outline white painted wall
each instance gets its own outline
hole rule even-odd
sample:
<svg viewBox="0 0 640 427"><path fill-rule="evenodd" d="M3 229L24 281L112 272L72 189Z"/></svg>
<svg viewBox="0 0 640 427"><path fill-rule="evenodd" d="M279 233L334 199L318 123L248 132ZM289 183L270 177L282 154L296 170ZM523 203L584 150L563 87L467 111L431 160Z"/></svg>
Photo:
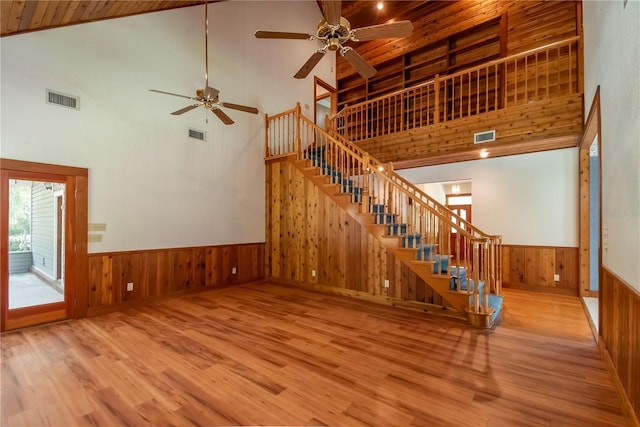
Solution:
<svg viewBox="0 0 640 427"><path fill-rule="evenodd" d="M486 233L502 235L504 244L570 247L578 247L578 156L577 149L563 149L522 155L484 159L427 167L399 170L398 173L413 183L423 183L471 179L473 188L473 223Z"/></svg>
<svg viewBox="0 0 640 427"><path fill-rule="evenodd" d="M335 58L328 54L304 81L292 77L317 47L317 42L254 39L255 29L282 30L282 16L287 16L287 30L308 32L314 30L321 15L316 2L228 1L209 5L209 83L221 91L220 100L259 107L259 116L226 109L236 124L226 127L212 114L200 108L178 117L168 114L189 104L189 100L148 92L152 88L191 96L204 85L204 5L1 38L1 124L0 157L89 168L89 222L107 223L102 243L90 243L89 252L97 252L254 242L264 241L264 114L274 114L294 107L297 101L310 106L302 112L313 118L313 73L330 83L335 83ZM80 112L45 104L46 88L80 96ZM187 138L188 127L206 131L206 143Z"/></svg>
<svg viewBox="0 0 640 427"><path fill-rule="evenodd" d="M440 203L444 205L446 204L446 193L443 184L438 182L431 182L427 183L420 183L416 185L419 189Z"/></svg>
<svg viewBox="0 0 640 427"><path fill-rule="evenodd" d="M602 263L640 292L640 208L640 33L638 26L640 19L640 2L636 0L621 1L584 1L583 6L585 84L585 117L589 110L597 87L600 86L601 111L601 136L600 141L602 168L602 227L607 229L607 248L602 251Z"/></svg>

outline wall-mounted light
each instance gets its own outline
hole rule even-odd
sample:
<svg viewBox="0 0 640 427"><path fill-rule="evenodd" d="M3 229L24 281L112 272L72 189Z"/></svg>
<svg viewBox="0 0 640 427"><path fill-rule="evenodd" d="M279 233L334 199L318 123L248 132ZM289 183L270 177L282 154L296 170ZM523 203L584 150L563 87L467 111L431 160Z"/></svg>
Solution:
<svg viewBox="0 0 640 427"><path fill-rule="evenodd" d="M376 6L378 10L382 10L384 6L383 4L384 3L380 1L380 2L377 3L377 6Z"/></svg>
<svg viewBox="0 0 640 427"><path fill-rule="evenodd" d="M451 186L451 192L454 194L459 194L460 192L460 186L456 184L455 184Z"/></svg>
<svg viewBox="0 0 640 427"><path fill-rule="evenodd" d="M485 149L484 149L480 151L480 157L483 158L487 158L489 156L489 152Z"/></svg>

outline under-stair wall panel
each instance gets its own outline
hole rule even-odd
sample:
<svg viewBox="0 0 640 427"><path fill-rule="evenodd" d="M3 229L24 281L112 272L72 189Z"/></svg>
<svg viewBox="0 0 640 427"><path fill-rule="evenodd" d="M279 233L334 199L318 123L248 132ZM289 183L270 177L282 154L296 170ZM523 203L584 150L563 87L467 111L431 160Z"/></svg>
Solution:
<svg viewBox="0 0 640 427"><path fill-rule="evenodd" d="M127 304L139 304L167 295L211 289L216 287L258 280L264 277L264 243L246 244L185 248L178 248L106 253L89 254L88 315L94 315L115 310ZM127 283L133 283L133 290L127 292Z"/></svg>
<svg viewBox="0 0 640 427"><path fill-rule="evenodd" d="M266 162L267 200L266 260L265 269L267 277L272 280L352 295L396 298L408 301L424 302L436 305L444 305L443 299L412 271L385 248L383 244L330 197L323 193L313 180L307 178L291 163L284 158ZM389 280L389 287L385 287L385 280Z"/></svg>

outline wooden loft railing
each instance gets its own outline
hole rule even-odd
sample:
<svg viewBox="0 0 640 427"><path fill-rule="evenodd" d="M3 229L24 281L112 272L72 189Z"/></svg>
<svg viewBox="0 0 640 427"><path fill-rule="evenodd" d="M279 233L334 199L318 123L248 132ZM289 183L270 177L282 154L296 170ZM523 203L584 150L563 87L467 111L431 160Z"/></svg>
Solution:
<svg viewBox="0 0 640 427"><path fill-rule="evenodd" d="M353 195L353 201L359 203L359 213L364 214L388 213L393 219L389 222L383 221L390 228L401 228L401 234L412 243L408 247L408 252L414 259L407 258L408 264L418 263L428 263L430 269L442 255L456 253L455 260L451 256L447 271L437 268L434 276L455 275L464 269L472 284L484 284L479 286L468 285L463 286L458 279L450 292L472 296L471 303L468 299L462 314L469 317L469 313L487 314L493 312L489 305L489 293L501 295L501 237L486 234L429 196L395 173L391 164L383 164L338 134L333 137L302 115L299 103L295 108L273 116L266 116L265 131L265 160L286 156L293 156L297 159L310 159L331 182L339 183L340 192ZM429 248L420 259L415 259L419 241L421 248Z"/></svg>
<svg viewBox="0 0 640 427"><path fill-rule="evenodd" d="M457 73L442 76L436 75L434 79L419 85L346 107L331 119L330 127L353 142L405 131L483 113L572 94L579 92L579 35L565 40L489 62Z"/></svg>

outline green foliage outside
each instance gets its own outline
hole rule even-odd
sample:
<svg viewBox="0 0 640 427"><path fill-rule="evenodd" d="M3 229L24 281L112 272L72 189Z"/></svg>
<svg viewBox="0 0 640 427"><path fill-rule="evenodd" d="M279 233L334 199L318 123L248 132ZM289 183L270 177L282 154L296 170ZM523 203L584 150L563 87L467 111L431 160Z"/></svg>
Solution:
<svg viewBox="0 0 640 427"><path fill-rule="evenodd" d="M31 186L11 185L9 193L9 251L31 251Z"/></svg>

